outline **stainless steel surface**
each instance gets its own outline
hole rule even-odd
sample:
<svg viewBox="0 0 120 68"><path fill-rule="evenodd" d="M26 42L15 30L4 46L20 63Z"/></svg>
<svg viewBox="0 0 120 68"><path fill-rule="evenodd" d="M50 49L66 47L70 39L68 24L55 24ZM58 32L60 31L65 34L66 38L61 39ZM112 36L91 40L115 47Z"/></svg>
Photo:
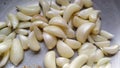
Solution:
<svg viewBox="0 0 120 68"><path fill-rule="evenodd" d="M120 5L120 0L93 0L94 2L94 6L95 8L100 10L102 11L101 15L102 19L102 29L104 29L114 34L115 36L115 37L112 41L112 45L113 43L120 44L120 29L119 31L120 27L120 7L119 9ZM4 21L5 18L8 12L15 12L15 6L18 5L24 5L38 2L38 0L0 0L0 21ZM43 64L43 60L44 56L47 51L47 48L46 50L45 46L43 42L41 46L41 51L39 53L35 53L29 50L25 52L25 57L22 63L18 66L17 67L17 68L21 68L23 65L27 65L34 66L32 65L36 64L43 66L41 67L44 68ZM111 60L112 66L112 68L120 68L120 51L118 54L112 57L112 62ZM11 68L9 67L13 66L9 61L7 65L5 68Z"/></svg>

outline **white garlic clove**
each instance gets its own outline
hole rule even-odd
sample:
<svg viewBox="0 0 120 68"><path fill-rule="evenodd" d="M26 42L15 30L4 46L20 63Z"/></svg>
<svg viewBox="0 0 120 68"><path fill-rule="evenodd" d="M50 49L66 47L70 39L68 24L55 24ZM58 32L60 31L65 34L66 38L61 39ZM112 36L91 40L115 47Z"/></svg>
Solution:
<svg viewBox="0 0 120 68"><path fill-rule="evenodd" d="M96 51L97 48L92 44L90 43L84 43L80 49L79 47L78 53L79 55L84 54L88 55L88 56L92 54L92 53Z"/></svg>
<svg viewBox="0 0 120 68"><path fill-rule="evenodd" d="M43 32L43 35L44 41L48 49L52 49L56 46L57 42L57 38L56 37L49 34L45 32Z"/></svg>
<svg viewBox="0 0 120 68"><path fill-rule="evenodd" d="M78 28L76 32L76 37L79 42L84 43L87 39L87 38L94 27L96 25L93 23L85 23L80 26Z"/></svg>
<svg viewBox="0 0 120 68"><path fill-rule="evenodd" d="M64 11L63 10L59 10L52 8L49 9L54 12L60 14L58 15L63 15Z"/></svg>
<svg viewBox="0 0 120 68"><path fill-rule="evenodd" d="M28 45L29 41L28 43L28 37L27 37L23 35L20 35L19 33L19 37L21 44L22 48L25 50L29 48Z"/></svg>
<svg viewBox="0 0 120 68"><path fill-rule="evenodd" d="M112 39L114 36L114 35L104 30L101 30L100 33L100 35L108 39Z"/></svg>
<svg viewBox="0 0 120 68"><path fill-rule="evenodd" d="M101 58L97 63L98 67L99 66L109 63L111 59L107 57L103 57L105 58Z"/></svg>
<svg viewBox="0 0 120 68"><path fill-rule="evenodd" d="M15 31L17 34L28 35L29 31L25 29L16 29Z"/></svg>
<svg viewBox="0 0 120 68"><path fill-rule="evenodd" d="M63 6L65 6L69 5L69 0L63 0L65 1L61 0L56 0L57 3Z"/></svg>
<svg viewBox="0 0 120 68"><path fill-rule="evenodd" d="M95 52L95 62L98 62L101 58L105 57L104 56L103 52L99 49Z"/></svg>
<svg viewBox="0 0 120 68"><path fill-rule="evenodd" d="M98 46L100 48L106 47L110 46L110 41L104 41L100 42L95 42L96 46Z"/></svg>
<svg viewBox="0 0 120 68"><path fill-rule="evenodd" d="M28 39L29 44L28 42L28 44L29 48L33 51L39 51L41 47L40 46L40 45L35 36L35 33L33 31L29 34Z"/></svg>
<svg viewBox="0 0 120 68"><path fill-rule="evenodd" d="M0 35L6 35L6 36L10 34L12 30L11 29L10 27L7 27L0 30Z"/></svg>
<svg viewBox="0 0 120 68"><path fill-rule="evenodd" d="M93 12L93 8L86 8L88 9L84 9L77 13L75 14L78 16L84 19L88 19L90 14Z"/></svg>
<svg viewBox="0 0 120 68"><path fill-rule="evenodd" d="M50 25L53 25L58 26L64 29L67 29L68 28L67 23L62 17L53 17L49 22Z"/></svg>
<svg viewBox="0 0 120 68"><path fill-rule="evenodd" d="M70 18L73 13L79 11L81 9L80 6L74 3L75 4L69 4L65 10L63 15L63 19L67 20L65 21L68 22Z"/></svg>
<svg viewBox="0 0 120 68"><path fill-rule="evenodd" d="M95 42L99 42L106 41L108 40L104 37L99 35L91 35Z"/></svg>
<svg viewBox="0 0 120 68"><path fill-rule="evenodd" d="M65 43L73 49L79 49L81 47L81 43L79 41L71 39L67 39L66 38Z"/></svg>
<svg viewBox="0 0 120 68"><path fill-rule="evenodd" d="M17 9L21 12L27 15L32 16L40 13L41 9L40 10L39 4L34 5L32 6L33 5L29 6L17 6Z"/></svg>
<svg viewBox="0 0 120 68"><path fill-rule="evenodd" d="M56 26L46 26L43 30L48 33L52 35L56 36L60 38L66 38L66 36L62 29Z"/></svg>
<svg viewBox="0 0 120 68"><path fill-rule="evenodd" d="M62 57L58 57L57 59L56 57L56 62L57 66L62 67L67 63L71 62L70 61L69 59Z"/></svg>
<svg viewBox="0 0 120 68"><path fill-rule="evenodd" d="M16 37L16 33L14 32L10 33L5 39L5 40L12 39L12 40Z"/></svg>
<svg viewBox="0 0 120 68"><path fill-rule="evenodd" d="M4 21L6 22L8 27L12 27L12 25L11 20L7 17L8 18Z"/></svg>
<svg viewBox="0 0 120 68"><path fill-rule="evenodd" d="M88 7L86 8L93 6L93 4L92 0L82 0L85 7Z"/></svg>
<svg viewBox="0 0 120 68"><path fill-rule="evenodd" d="M90 66L86 65L85 65L80 68L92 68Z"/></svg>
<svg viewBox="0 0 120 68"><path fill-rule="evenodd" d="M74 52L67 44L60 40L57 42L57 50L60 56L67 58L71 58L74 54ZM64 49L63 50L63 48L64 48Z"/></svg>
<svg viewBox="0 0 120 68"><path fill-rule="evenodd" d="M23 28L29 28L30 27L32 23L30 22L20 22L18 26L18 28L22 29Z"/></svg>
<svg viewBox="0 0 120 68"><path fill-rule="evenodd" d="M16 16L17 15L15 15L11 13L9 13L8 16L9 19L12 24L13 28L14 29L18 27L19 22Z"/></svg>
<svg viewBox="0 0 120 68"><path fill-rule="evenodd" d="M46 16L46 14L49 10L50 8L50 4L49 6L48 1L43 0L39 0L41 7L42 5L43 15Z"/></svg>
<svg viewBox="0 0 120 68"><path fill-rule="evenodd" d="M33 30L38 41L42 41L43 39L42 31L36 26L34 26L34 30Z"/></svg>
<svg viewBox="0 0 120 68"><path fill-rule="evenodd" d="M102 49L105 54L110 54L111 55L116 54L119 50L119 45L113 45L109 47L103 47Z"/></svg>
<svg viewBox="0 0 120 68"><path fill-rule="evenodd" d="M55 0L51 0L50 7L55 9L60 10L62 8L60 6L56 4Z"/></svg>
<svg viewBox="0 0 120 68"><path fill-rule="evenodd" d="M83 6L83 0L75 0L74 3L78 4L81 8L82 10Z"/></svg>
<svg viewBox="0 0 120 68"><path fill-rule="evenodd" d="M0 29L1 29L7 26L7 23L5 22L0 22Z"/></svg>
<svg viewBox="0 0 120 68"><path fill-rule="evenodd" d="M90 34L88 37L88 42L92 43L96 43L95 42L91 36Z"/></svg>
<svg viewBox="0 0 120 68"><path fill-rule="evenodd" d="M46 53L48 54L45 55L44 62L45 68L56 68L56 62L55 58L56 56L54 51L50 51Z"/></svg>
<svg viewBox="0 0 120 68"><path fill-rule="evenodd" d="M69 65L71 64L67 63L65 64L64 64L62 68L69 68L71 66Z"/></svg>
<svg viewBox="0 0 120 68"><path fill-rule="evenodd" d="M89 23L89 21L87 20L85 20L77 16L74 16L73 21L74 22L72 22L75 27L78 27L85 23Z"/></svg>
<svg viewBox="0 0 120 68"><path fill-rule="evenodd" d="M11 46L10 53L10 60L13 64L17 66L23 59L24 57L24 52L19 39L14 39L13 41L13 45Z"/></svg>
<svg viewBox="0 0 120 68"><path fill-rule="evenodd" d="M81 65L83 65L87 62L88 58L88 56L83 54L78 56L71 62L71 63L69 68L79 68L83 66Z"/></svg>
<svg viewBox="0 0 120 68"><path fill-rule="evenodd" d="M107 63L109 64L106 64L105 68L112 68L111 63Z"/></svg>
<svg viewBox="0 0 120 68"><path fill-rule="evenodd" d="M29 21L32 17L24 14L21 12L17 12L16 17L17 15L17 18L21 21Z"/></svg>
<svg viewBox="0 0 120 68"><path fill-rule="evenodd" d="M0 42L4 41L4 39L8 36L4 35L0 35Z"/></svg>

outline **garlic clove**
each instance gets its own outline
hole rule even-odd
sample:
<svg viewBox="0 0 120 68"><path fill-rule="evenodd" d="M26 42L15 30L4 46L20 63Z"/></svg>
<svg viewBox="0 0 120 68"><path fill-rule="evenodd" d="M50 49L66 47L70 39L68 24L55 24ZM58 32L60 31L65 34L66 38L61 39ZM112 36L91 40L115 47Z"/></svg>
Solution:
<svg viewBox="0 0 120 68"><path fill-rule="evenodd" d="M65 64L64 64L62 68L69 68L71 66L69 65L71 64L67 63Z"/></svg>
<svg viewBox="0 0 120 68"><path fill-rule="evenodd" d="M83 2L84 6L88 8L92 6L93 6L93 4L92 0L83 0Z"/></svg>
<svg viewBox="0 0 120 68"><path fill-rule="evenodd" d="M12 40L16 37L16 33L14 32L13 32L9 34L4 40L12 39Z"/></svg>
<svg viewBox="0 0 120 68"><path fill-rule="evenodd" d="M100 48L106 47L110 46L110 41L104 41L100 42L95 42L96 46L98 46Z"/></svg>
<svg viewBox="0 0 120 68"><path fill-rule="evenodd" d="M99 35L91 35L95 42L99 42L106 41L108 40L104 37Z"/></svg>
<svg viewBox="0 0 120 68"><path fill-rule="evenodd" d="M75 0L74 3L78 4L81 8L82 10L83 6L83 0Z"/></svg>
<svg viewBox="0 0 120 68"><path fill-rule="evenodd" d="M28 35L29 31L25 29L16 29L15 31L17 34Z"/></svg>
<svg viewBox="0 0 120 68"><path fill-rule="evenodd" d="M95 42L91 36L90 34L88 37L88 42L92 43L93 45Z"/></svg>
<svg viewBox="0 0 120 68"><path fill-rule="evenodd" d="M60 6L56 4L55 0L51 0L50 7L55 9L60 10L62 8Z"/></svg>
<svg viewBox="0 0 120 68"><path fill-rule="evenodd" d="M8 36L4 35L0 35L0 42L4 41L4 39Z"/></svg>
<svg viewBox="0 0 120 68"><path fill-rule="evenodd" d="M111 59L106 57L102 58L97 62L98 67L99 66L109 63Z"/></svg>
<svg viewBox="0 0 120 68"><path fill-rule="evenodd" d="M86 65L85 65L80 68L92 68L90 66Z"/></svg>
<svg viewBox="0 0 120 68"><path fill-rule="evenodd" d="M20 22L20 25L19 23L18 28L22 29L25 28L29 28L30 27L32 23L30 22Z"/></svg>
<svg viewBox="0 0 120 68"><path fill-rule="evenodd" d="M7 23L5 22L0 22L0 29L1 29L7 26Z"/></svg>
<svg viewBox="0 0 120 68"><path fill-rule="evenodd" d="M7 27L0 30L0 35L6 35L6 36L10 34L12 30L11 29L10 27Z"/></svg>
<svg viewBox="0 0 120 68"><path fill-rule="evenodd" d="M63 0L65 1L61 0L56 0L57 3L63 6L65 6L69 5L69 0Z"/></svg>

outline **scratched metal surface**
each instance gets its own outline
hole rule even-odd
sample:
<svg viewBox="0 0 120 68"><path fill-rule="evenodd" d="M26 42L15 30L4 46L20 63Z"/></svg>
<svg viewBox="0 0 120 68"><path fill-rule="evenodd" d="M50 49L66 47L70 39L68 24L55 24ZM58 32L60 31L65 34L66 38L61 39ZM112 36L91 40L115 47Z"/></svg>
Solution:
<svg viewBox="0 0 120 68"><path fill-rule="evenodd" d="M102 19L102 29L104 29L114 34L115 36L115 37L112 41L112 43L116 43L119 44L120 42L120 7L119 9L120 5L120 0L93 0L94 2L94 6L95 8L100 10L102 11L101 15ZM41 51L39 53L35 53L29 50L25 52L25 57L22 63L18 66L15 68L20 68L24 65L29 65L27 66L31 65L29 66L39 65L43 67L41 68L45 68L43 64L43 59L45 55L46 52L48 51L45 46L43 42L41 45ZM8 12L15 12L15 6L18 5L25 5L29 4L36 3L39 1L37 0L0 0L0 21L4 21L4 19L5 19ZM112 68L120 68L120 51L118 54L112 57L112 62L111 60L112 66ZM9 67L13 66L9 61L6 66L3 68L11 68Z"/></svg>

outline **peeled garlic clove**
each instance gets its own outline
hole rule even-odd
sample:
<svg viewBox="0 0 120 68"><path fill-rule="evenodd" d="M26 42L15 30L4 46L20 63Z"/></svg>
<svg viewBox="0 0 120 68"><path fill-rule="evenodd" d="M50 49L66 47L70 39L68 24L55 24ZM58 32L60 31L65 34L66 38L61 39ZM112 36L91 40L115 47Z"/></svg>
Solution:
<svg viewBox="0 0 120 68"><path fill-rule="evenodd" d="M101 20L98 18L95 24L95 26L92 32L92 33L96 35L100 33L101 24Z"/></svg>
<svg viewBox="0 0 120 68"><path fill-rule="evenodd" d="M9 39L7 40L6 40L1 43L0 44L0 53L3 53L7 51L11 48L12 42L12 41L13 40Z"/></svg>
<svg viewBox="0 0 120 68"><path fill-rule="evenodd" d="M51 9L52 8L59 10L62 8L56 4L55 1L56 0L51 0L50 7L51 5Z"/></svg>
<svg viewBox="0 0 120 68"><path fill-rule="evenodd" d="M43 30L48 33L55 36L62 38L66 38L66 36L62 29L56 26L46 26Z"/></svg>
<svg viewBox="0 0 120 68"><path fill-rule="evenodd" d="M71 62L71 63L69 68L79 68L83 66L81 65L83 65L87 62L88 58L88 56L83 54L78 56Z"/></svg>
<svg viewBox="0 0 120 68"><path fill-rule="evenodd" d="M68 22L70 18L73 13L79 11L81 9L79 5L75 4L69 4L65 10L63 15L63 19L67 20L65 21Z"/></svg>
<svg viewBox="0 0 120 68"><path fill-rule="evenodd" d="M15 15L11 13L9 13L8 16L9 19L12 24L13 28L13 29L17 28L17 27L19 23L18 19L17 19L16 15Z"/></svg>
<svg viewBox="0 0 120 68"><path fill-rule="evenodd" d="M92 0L83 0L83 2L84 6L88 8L89 7L93 6L93 4Z"/></svg>
<svg viewBox="0 0 120 68"><path fill-rule="evenodd" d="M0 35L0 42L4 41L4 39L8 36L4 35Z"/></svg>
<svg viewBox="0 0 120 68"><path fill-rule="evenodd" d="M45 55L44 62L45 68L56 68L56 62L55 58L56 56L54 51L50 51L46 53L48 54Z"/></svg>
<svg viewBox="0 0 120 68"><path fill-rule="evenodd" d="M7 62L9 58L9 51L8 51L6 52L5 52L1 61L0 62L0 67L2 68Z"/></svg>
<svg viewBox="0 0 120 68"><path fill-rule="evenodd" d="M24 14L21 12L17 12L17 14L16 14L18 19L21 21L29 21L32 17Z"/></svg>
<svg viewBox="0 0 120 68"><path fill-rule="evenodd" d="M75 0L74 3L78 4L81 8L82 10L83 6L83 0Z"/></svg>
<svg viewBox="0 0 120 68"><path fill-rule="evenodd" d="M46 19L45 17L38 14L36 15L34 15L31 20L32 21L40 20L44 22L48 23L47 17Z"/></svg>
<svg viewBox="0 0 120 68"><path fill-rule="evenodd" d="M32 23L30 22L20 22L20 25L19 23L18 28L22 28L20 29L25 28L29 28L30 27Z"/></svg>
<svg viewBox="0 0 120 68"><path fill-rule="evenodd" d="M106 64L105 68L112 68L111 63L107 63L109 64Z"/></svg>
<svg viewBox="0 0 120 68"><path fill-rule="evenodd" d="M81 54L85 54L89 56L91 54L96 51L97 48L92 44L90 43L84 43L80 49L78 50L78 54L81 55Z"/></svg>
<svg viewBox="0 0 120 68"><path fill-rule="evenodd" d="M89 23L89 21L87 20L85 20L77 16L74 16L73 20L73 24L75 27L79 27L81 25L85 23Z"/></svg>
<svg viewBox="0 0 120 68"><path fill-rule="evenodd" d="M88 36L94 27L96 25L93 23L86 23L82 24L82 25L78 27L76 34L76 37L79 42L84 43L86 40Z"/></svg>
<svg viewBox="0 0 120 68"><path fill-rule="evenodd" d="M85 65L80 68L92 68L90 66L86 65Z"/></svg>
<svg viewBox="0 0 120 68"><path fill-rule="evenodd" d="M40 13L41 10L38 4L35 6L36 5L32 6L27 7L29 6L17 6L17 9L21 12L27 15L32 16Z"/></svg>
<svg viewBox="0 0 120 68"><path fill-rule="evenodd" d="M71 64L67 63L65 64L64 64L62 68L69 68L71 66L69 65Z"/></svg>
<svg viewBox="0 0 120 68"><path fill-rule="evenodd" d="M22 48L25 50L29 48L28 45L29 41L28 43L28 38L27 37L23 35L19 35L19 37L21 44Z"/></svg>
<svg viewBox="0 0 120 68"><path fill-rule="evenodd" d="M28 39L29 44L28 42L28 44L29 48L33 51L39 51L40 50L40 46L38 41L37 40L35 36L35 33L33 31L29 34Z"/></svg>
<svg viewBox="0 0 120 68"><path fill-rule="evenodd" d="M52 9L50 10L59 14L59 15L63 15L64 10L63 12L63 10L58 10L53 8L49 8Z"/></svg>
<svg viewBox="0 0 120 68"><path fill-rule="evenodd" d="M24 52L19 39L14 39L13 41L13 45L11 46L10 53L10 60L13 64L17 66L23 59L24 57Z"/></svg>
<svg viewBox="0 0 120 68"><path fill-rule="evenodd" d="M7 19L5 20L7 24L8 27L12 27L12 25L11 21L7 16Z"/></svg>
<svg viewBox="0 0 120 68"><path fill-rule="evenodd" d="M70 38L75 38L75 32L71 27L67 27L69 28L64 30L64 31L67 37Z"/></svg>
<svg viewBox="0 0 120 68"><path fill-rule="evenodd" d="M12 40L16 37L16 33L14 32L10 33L5 39L5 40L12 39Z"/></svg>
<svg viewBox="0 0 120 68"><path fill-rule="evenodd" d="M105 54L110 54L111 55L116 54L119 50L119 45L112 45L114 46L107 47L103 47L102 49Z"/></svg>
<svg viewBox="0 0 120 68"><path fill-rule="evenodd" d="M57 43L57 50L60 56L67 58L70 58L74 55L74 51L66 44L62 41L59 40ZM63 50L63 48L64 48L64 49Z"/></svg>
<svg viewBox="0 0 120 68"><path fill-rule="evenodd" d="M0 22L0 29L1 29L7 26L7 23L3 22Z"/></svg>
<svg viewBox="0 0 120 68"><path fill-rule="evenodd" d="M105 58L101 58L97 63L98 67L99 66L109 63L111 59L106 57Z"/></svg>
<svg viewBox="0 0 120 68"><path fill-rule="evenodd" d="M64 29L67 29L68 25L67 27L67 22L61 17L53 17L49 22L50 25L53 25L58 26Z"/></svg>
<svg viewBox="0 0 120 68"><path fill-rule="evenodd" d="M33 30L38 41L42 41L43 37L42 32L37 26L34 26L34 30Z"/></svg>
<svg viewBox="0 0 120 68"><path fill-rule="evenodd" d="M66 38L65 43L73 49L77 49L81 47L81 43L79 41L71 39L67 39Z"/></svg>
<svg viewBox="0 0 120 68"><path fill-rule="evenodd" d="M16 29L15 32L19 34L26 35L28 35L29 31L25 29Z"/></svg>
<svg viewBox="0 0 120 68"><path fill-rule="evenodd" d="M65 6L69 5L69 0L63 0L65 1L61 0L56 0L57 3L63 6Z"/></svg>
<svg viewBox="0 0 120 68"><path fill-rule="evenodd" d="M65 64L70 62L70 60L66 58L62 57L58 57L57 59L56 57L56 62L57 66L61 67L65 65Z"/></svg>
<svg viewBox="0 0 120 68"><path fill-rule="evenodd" d="M43 35L44 41L48 49L53 49L57 43L57 38L56 37L44 32Z"/></svg>
<svg viewBox="0 0 120 68"><path fill-rule="evenodd" d="M88 41L91 43L95 43L95 42L91 36L89 34L88 39Z"/></svg>
<svg viewBox="0 0 120 68"><path fill-rule="evenodd" d="M84 19L88 19L90 14L92 13L93 9L94 8L86 8L88 9L84 9L77 13L75 14L78 16Z"/></svg>
<svg viewBox="0 0 120 68"><path fill-rule="evenodd" d="M101 30L100 33L100 35L108 39L112 39L114 36L114 35L104 30Z"/></svg>
<svg viewBox="0 0 120 68"><path fill-rule="evenodd" d="M96 43L97 42L107 41L108 40L104 37L99 35L92 35L92 37Z"/></svg>
<svg viewBox="0 0 120 68"><path fill-rule="evenodd" d="M46 16L46 12L48 12L50 8L50 6L47 1L43 0L39 0L40 2L41 7L42 5L43 15Z"/></svg>
<svg viewBox="0 0 120 68"><path fill-rule="evenodd" d="M96 46L98 46L100 48L106 47L110 46L110 41L104 41L100 42L95 42Z"/></svg>
<svg viewBox="0 0 120 68"><path fill-rule="evenodd" d="M93 61L98 62L101 58L105 57L104 56L103 52L99 49L95 51L97 52L94 53L95 57L94 58L95 60Z"/></svg>
<svg viewBox="0 0 120 68"><path fill-rule="evenodd" d="M6 36L10 34L12 30L11 29L10 27L7 27L0 30L0 35L6 35Z"/></svg>

